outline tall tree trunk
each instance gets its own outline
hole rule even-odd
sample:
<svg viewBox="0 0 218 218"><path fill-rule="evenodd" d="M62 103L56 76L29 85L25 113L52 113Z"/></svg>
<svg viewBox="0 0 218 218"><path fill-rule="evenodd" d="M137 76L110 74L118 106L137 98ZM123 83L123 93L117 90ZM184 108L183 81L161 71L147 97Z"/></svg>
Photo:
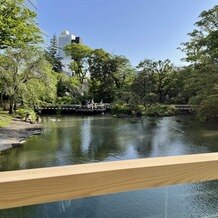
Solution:
<svg viewBox="0 0 218 218"><path fill-rule="evenodd" d="M3 108L3 94L1 92L0 97L0 107Z"/></svg>
<svg viewBox="0 0 218 218"><path fill-rule="evenodd" d="M13 108L14 112L17 110L17 105L15 101Z"/></svg>
<svg viewBox="0 0 218 218"><path fill-rule="evenodd" d="M10 103L9 114L14 114L14 105L12 100L10 100Z"/></svg>

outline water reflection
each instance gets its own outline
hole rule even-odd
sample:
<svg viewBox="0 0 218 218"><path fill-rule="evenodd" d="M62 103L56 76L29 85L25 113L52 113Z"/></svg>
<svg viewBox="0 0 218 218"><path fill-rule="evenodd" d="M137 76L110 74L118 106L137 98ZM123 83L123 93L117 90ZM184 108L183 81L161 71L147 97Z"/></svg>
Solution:
<svg viewBox="0 0 218 218"><path fill-rule="evenodd" d="M181 117L182 122L177 122L177 117L151 118L144 118L138 122L132 122L128 120L117 119L110 117L44 117L44 131L42 136L36 136L31 138L23 147L3 152L0 156L0 171L56 166L73 164L93 162L140 158L210 152L217 152L218 148L217 144L218 136L217 126L209 124L202 125L188 117ZM0 211L0 217L91 217L181 217L191 217L214 216L218 215L218 181L196 184L144 190L119 194L69 201L64 201L60 202Z"/></svg>

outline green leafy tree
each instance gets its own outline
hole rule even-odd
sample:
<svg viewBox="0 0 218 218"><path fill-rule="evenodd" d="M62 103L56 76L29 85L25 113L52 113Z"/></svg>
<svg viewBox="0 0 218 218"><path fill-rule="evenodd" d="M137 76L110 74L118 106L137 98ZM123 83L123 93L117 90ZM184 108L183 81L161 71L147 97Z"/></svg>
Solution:
<svg viewBox="0 0 218 218"><path fill-rule="evenodd" d="M154 76L146 71L143 70L138 74L133 82L132 87L132 104L141 104L154 103L158 101L158 97L156 93L156 81Z"/></svg>
<svg viewBox="0 0 218 218"><path fill-rule="evenodd" d="M142 88L137 91L144 100L150 102L154 102L158 101L160 103L164 103L167 97L168 91L168 87L170 75L173 71L173 67L171 63L168 59L163 61L159 60L160 61L155 61L147 59L143 60L145 61L140 62L137 68L139 71L139 79L136 79L136 87L139 83L139 80L142 80L144 82L139 86Z"/></svg>
<svg viewBox="0 0 218 218"><path fill-rule="evenodd" d="M95 101L99 102L102 100L105 102L111 102L114 100L115 90L113 79L107 74L110 73L109 65L108 65L110 58L110 54L105 51L102 49L97 49L92 52L91 57L89 60L90 83L90 91L92 96L95 100Z"/></svg>
<svg viewBox="0 0 218 218"><path fill-rule="evenodd" d="M29 47L14 50L8 48L5 53L0 56L1 62L0 60L1 81L3 81L4 87L4 93L8 96L10 103L10 111L11 115L16 109L17 102L32 107L36 107L38 103L45 101L47 99L51 100L51 99L55 100L56 86L56 79L52 72L50 65L44 58L44 53L39 48L33 47L27 46Z"/></svg>
<svg viewBox="0 0 218 218"><path fill-rule="evenodd" d="M133 76L133 71L130 64L128 59L126 57L122 56L111 55L102 49L97 49L92 52L89 62L90 82L90 90L94 98L98 101L111 102L122 97L126 96L127 89L127 83L130 83L130 81Z"/></svg>
<svg viewBox="0 0 218 218"><path fill-rule="evenodd" d="M186 60L193 63L201 63L207 61L213 62L217 63L218 59L218 10L218 6L215 6L215 7L207 11L203 11L200 15L199 17L199 21L195 23L196 28L192 32L188 34L190 36L190 40L186 43L182 43L182 48L181 48L186 54L187 55Z"/></svg>
<svg viewBox="0 0 218 218"><path fill-rule="evenodd" d="M196 105L196 110L199 117L203 120L202 117L204 117L204 120L217 120L209 117L218 117L218 112L215 110L208 110L209 107L214 108L214 102L217 102L218 94L218 83L217 85L218 77L218 22L217 24L218 16L218 6L216 6L208 11L204 11L200 14L198 23L196 21L196 29L189 33L190 37L190 41L182 44L183 45L182 50L187 54L186 61L191 62L190 69L190 74L186 81L186 89L193 93L193 95L190 99L190 103Z"/></svg>
<svg viewBox="0 0 218 218"><path fill-rule="evenodd" d="M70 66L71 69L73 73L76 75L82 84L84 80L87 75L89 68L89 60L92 50L92 49L85 45L73 43L68 45L67 45L64 50L65 50L66 54L72 58L72 62Z"/></svg>
<svg viewBox="0 0 218 218"><path fill-rule="evenodd" d="M58 51L58 40L56 35L53 35L53 36L50 41L50 45L46 51L45 50L45 55L46 59L52 66L53 71L58 72L58 73L62 72L62 65L63 67L61 60L61 58Z"/></svg>
<svg viewBox="0 0 218 218"><path fill-rule="evenodd" d="M173 67L173 68L172 72L168 75L168 79L164 89L166 91L168 99L165 99L165 103L178 104L187 104L189 100L189 99L193 94L194 93L186 89L186 83L187 79L190 75L190 71L192 70L187 67L180 67L182 68Z"/></svg>
<svg viewBox="0 0 218 218"><path fill-rule="evenodd" d="M81 84L77 77L69 77L63 73L58 76L57 90L58 102L58 103L63 104L69 104L76 103L80 103L80 100L83 93Z"/></svg>
<svg viewBox="0 0 218 218"><path fill-rule="evenodd" d="M0 0L0 49L5 49L9 47L17 48L31 44L31 45L42 41L40 29L37 27L36 22L36 13L25 7L24 2L24 0Z"/></svg>

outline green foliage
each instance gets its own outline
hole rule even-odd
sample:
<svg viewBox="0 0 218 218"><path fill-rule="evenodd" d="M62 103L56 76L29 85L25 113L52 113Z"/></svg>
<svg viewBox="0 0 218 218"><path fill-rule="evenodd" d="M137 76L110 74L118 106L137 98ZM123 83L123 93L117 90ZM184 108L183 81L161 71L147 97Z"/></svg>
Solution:
<svg viewBox="0 0 218 218"><path fill-rule="evenodd" d="M52 65L52 69L54 72L58 72L58 73L62 72L62 66L61 57L59 56L58 49L58 40L56 36L57 35L53 35L53 36L50 41L50 45L45 52L45 57L48 62Z"/></svg>
<svg viewBox="0 0 218 218"><path fill-rule="evenodd" d="M218 122L218 95L212 95L214 96L210 96L206 99L202 101L201 101L200 105L196 106L195 110L196 110L197 115L199 119L200 120L204 122Z"/></svg>
<svg viewBox="0 0 218 218"><path fill-rule="evenodd" d="M144 110L143 113L144 115L153 116L168 116L175 115L176 113L176 108L174 106L170 105L157 104L153 104L151 105L146 105Z"/></svg>
<svg viewBox="0 0 218 218"><path fill-rule="evenodd" d="M124 103L114 103L112 107L112 112L115 114L126 114L131 115L132 112L129 106L130 105L128 105Z"/></svg>
<svg viewBox="0 0 218 218"><path fill-rule="evenodd" d="M61 105L69 105L75 103L75 101L74 103L72 97L68 96L64 96L62 97L58 97L56 101L56 104Z"/></svg>
<svg viewBox="0 0 218 218"><path fill-rule="evenodd" d="M171 88L170 81L171 83L171 77L174 71L173 72L173 67L169 60L160 61L162 60L156 61L155 61L147 59L141 62L140 62L136 69L139 69L139 73L132 85L133 91L135 94L139 96L140 101L142 104L159 102L162 103L166 101L170 97L169 95Z"/></svg>
<svg viewBox="0 0 218 218"><path fill-rule="evenodd" d="M52 72L51 67L48 62L44 60L44 54L39 48L31 46L14 50L8 49L6 51L3 55L0 56L0 67L1 73L0 78L4 85L1 88L0 92L4 93L8 96L10 103L10 113L13 113L13 110L16 109L16 104L20 103L24 105L28 105L30 107L37 107L42 102L47 100L51 101L55 100L56 94L56 79Z"/></svg>
<svg viewBox="0 0 218 218"><path fill-rule="evenodd" d="M182 44L182 50L187 53L185 54L187 55L186 60L190 62L200 63L205 61L208 60L213 62L217 62L218 56L218 32L217 28L218 12L218 6L215 6L215 7L207 11L203 11L199 16L200 20L194 24L197 28L192 31L192 32L188 34L191 38L190 41Z"/></svg>
<svg viewBox="0 0 218 218"><path fill-rule="evenodd" d="M32 121L35 121L37 117L36 113L31 109L19 108L20 109L16 110L16 114L20 117L22 118L20 119L25 119L28 113L29 116L30 115Z"/></svg>
<svg viewBox="0 0 218 218"><path fill-rule="evenodd" d="M91 57L89 61L90 83L90 91L95 101L99 101L103 100L103 102L113 102L118 99L120 100L121 98L127 102L130 94L130 88L134 75L133 70L127 58L123 56L110 55L110 54L106 52L102 49L97 49L92 52Z"/></svg>
<svg viewBox="0 0 218 218"><path fill-rule="evenodd" d="M112 109L113 113L116 114L123 114L134 115L138 115L157 116L170 116L175 115L177 111L175 107L171 105L165 105L157 103L157 104L144 105L136 104L134 107L131 105L123 103L119 102L121 103L114 103Z"/></svg>
<svg viewBox="0 0 218 218"><path fill-rule="evenodd" d="M57 90L58 102L60 105L62 101L62 103L70 104L75 103L79 103L80 99L83 94L82 85L77 77L69 77L62 73L58 77Z"/></svg>
<svg viewBox="0 0 218 218"><path fill-rule="evenodd" d="M83 83L83 81L87 75L87 74L89 67L89 60L92 50L92 49L85 45L73 43L65 47L65 49L66 55L70 56L73 60L70 66L71 69L73 73L77 76L81 83Z"/></svg>
<svg viewBox="0 0 218 218"><path fill-rule="evenodd" d="M182 50L186 52L187 57L186 60L194 64L189 66L189 70L190 74L187 78L185 87L192 95L190 98L190 103L195 104L198 117L202 120L206 120L211 122L216 121L215 114L213 110L217 108L215 105L213 106L216 102L212 96L217 96L218 66L218 32L217 28L218 12L218 6L215 7L207 11L203 11L200 15L200 20L196 24L196 28L193 32L189 33L191 38L189 42L183 44Z"/></svg>
<svg viewBox="0 0 218 218"><path fill-rule="evenodd" d="M7 112L3 111L0 111L0 129L2 127L6 127L7 126L11 123L12 119L12 115L11 117Z"/></svg>
<svg viewBox="0 0 218 218"><path fill-rule="evenodd" d="M24 6L24 0L0 0L0 49L4 49L10 47L17 48L28 45L37 43L42 41L40 29L37 27L35 19L36 17L36 13L35 13L29 9Z"/></svg>
<svg viewBox="0 0 218 218"><path fill-rule="evenodd" d="M85 45L73 43L69 45L64 49L67 55L73 59L70 66L73 76L69 77L62 73L62 67L61 60L58 53L57 37L54 35L46 52L32 45L41 41L41 34L35 22L36 14L23 6L25 0L0 0L0 49L5 49L0 54L0 104L4 100L8 100L10 104L10 111L12 114L18 104L24 107L33 108L47 104L69 104L80 103L92 99L97 102L113 103L113 112L130 114L134 115L139 114L143 114L151 116L166 116L176 114L176 109L169 104L185 104L189 103L195 106L197 115L201 121L217 122L218 58L218 32L217 28L218 12L218 6L201 13L195 29L189 34L190 38L188 42L182 44L182 49L186 54L186 61L191 63L189 66L177 68L168 60L158 61L147 59L141 61L135 70L131 66L130 62L125 56L113 55L101 49L92 49ZM25 110L18 112L24 114Z"/></svg>

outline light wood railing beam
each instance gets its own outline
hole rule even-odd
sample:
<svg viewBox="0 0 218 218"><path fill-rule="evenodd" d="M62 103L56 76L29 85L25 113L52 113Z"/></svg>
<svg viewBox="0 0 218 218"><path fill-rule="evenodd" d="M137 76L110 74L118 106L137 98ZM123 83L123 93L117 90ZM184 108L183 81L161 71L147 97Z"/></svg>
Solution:
<svg viewBox="0 0 218 218"><path fill-rule="evenodd" d="M218 153L211 153L209 154L201 154L181 156L152 158L112 162L87 164L59 167L36 169L4 172L0 173L0 209L24 206L56 201L86 197L102 195L127 191L179 184L199 182L213 180L218 180Z"/></svg>

